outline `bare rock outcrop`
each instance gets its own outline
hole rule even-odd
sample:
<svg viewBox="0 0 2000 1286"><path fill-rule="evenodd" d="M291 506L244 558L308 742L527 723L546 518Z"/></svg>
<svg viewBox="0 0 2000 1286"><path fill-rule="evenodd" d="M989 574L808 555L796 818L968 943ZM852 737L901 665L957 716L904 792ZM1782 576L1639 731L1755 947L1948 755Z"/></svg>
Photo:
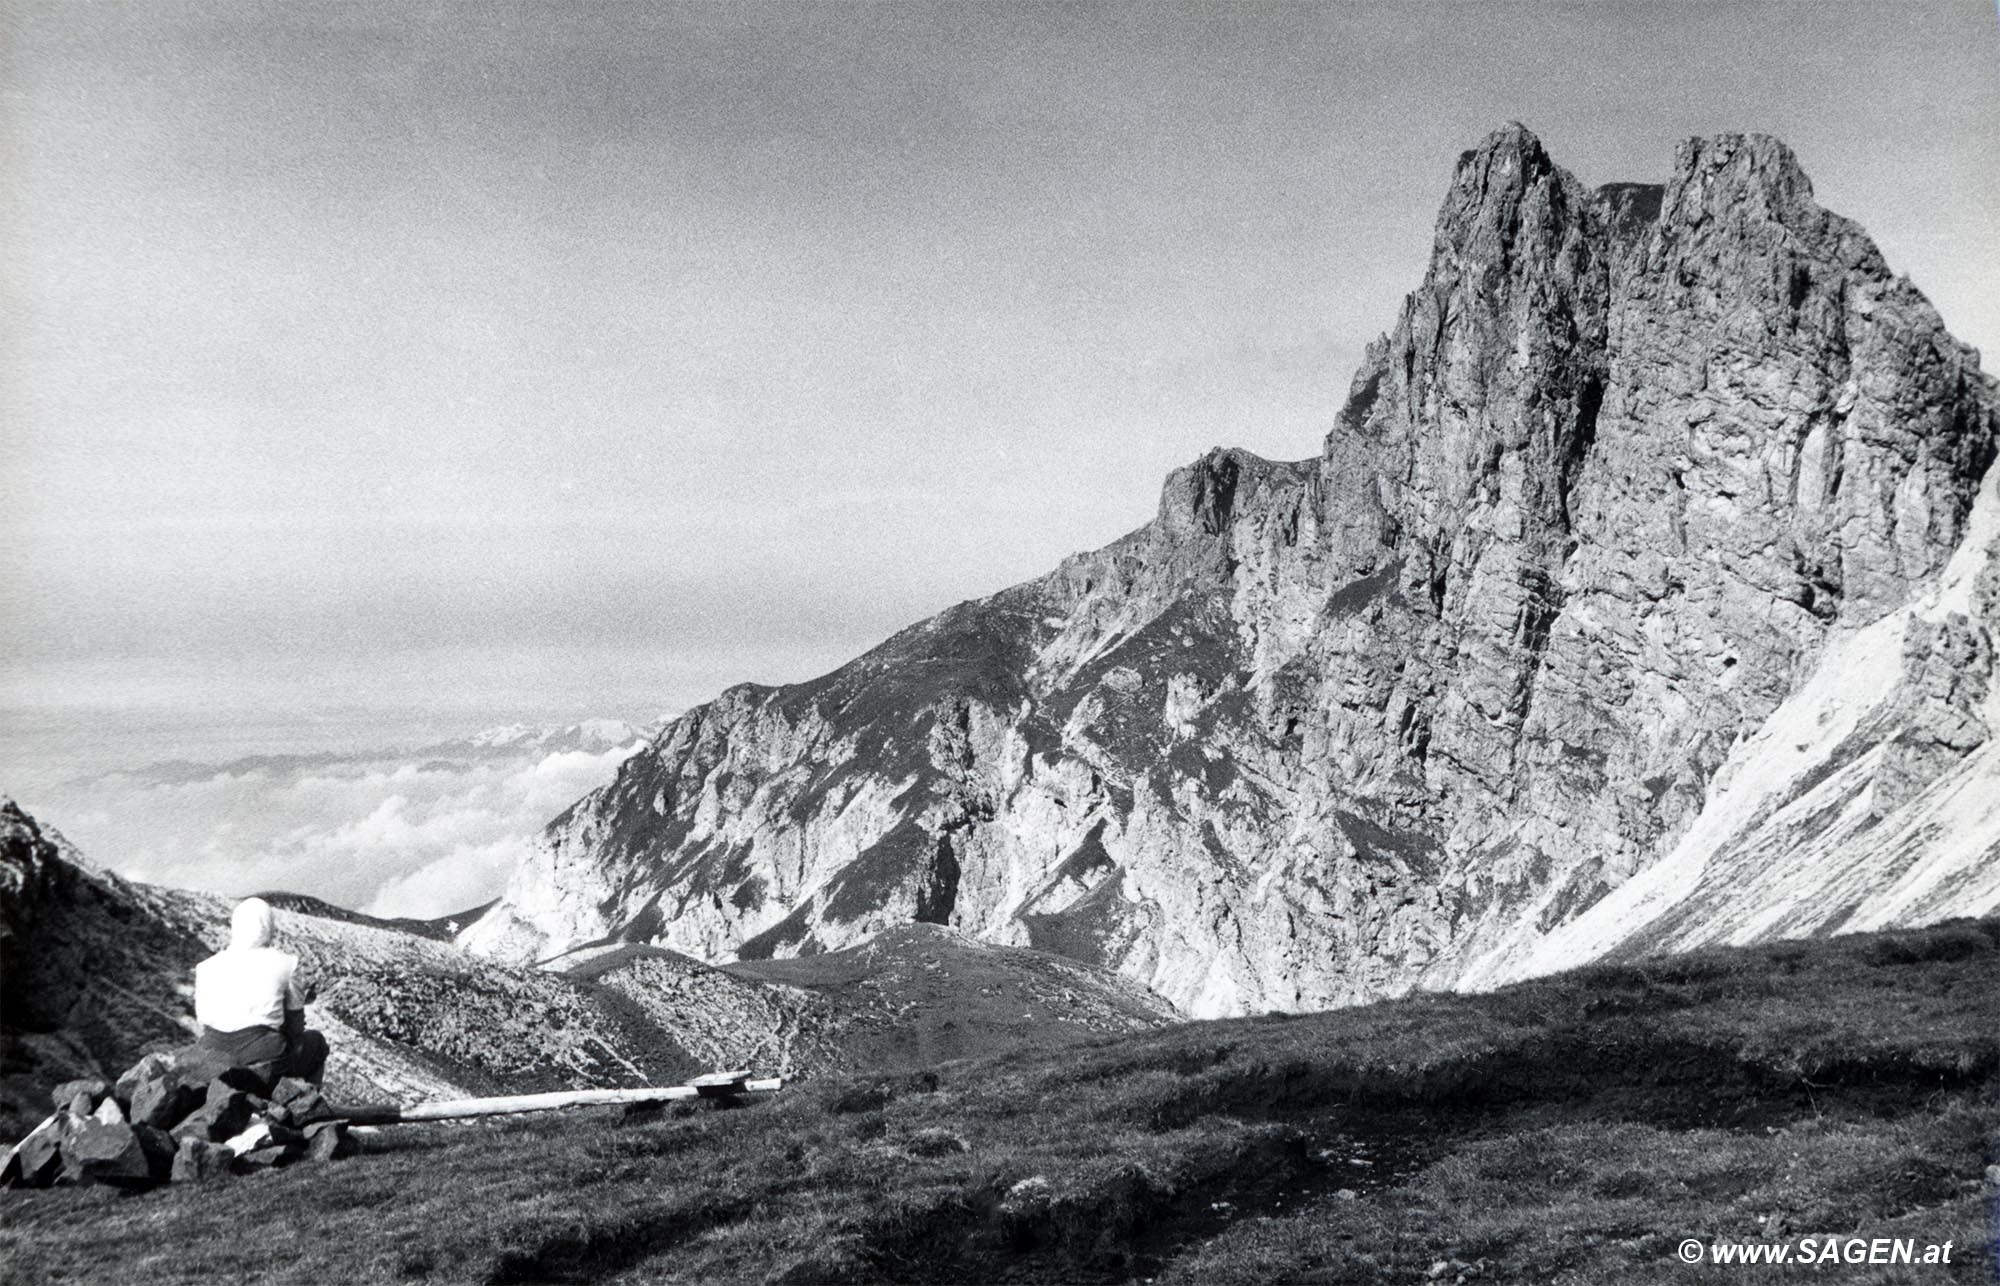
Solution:
<svg viewBox="0 0 2000 1286"><path fill-rule="evenodd" d="M710 960L797 955L848 946L901 923L944 923L991 942L1041 945L1139 979L1194 1015L1324 1007L1426 986L1481 985L1607 954L1982 913L1999 902L1988 798L2000 798L1992 723L1997 386L1855 224L1820 208L1792 153L1772 138L1729 135L1682 144L1666 182L1586 189L1516 125L1459 158L1423 281L1367 356L1319 457L1287 464L1220 449L1169 477L1153 522L1034 581L941 613L819 680L783 688L738 687L671 724L615 778L557 819L500 902L462 937L473 948L524 961L601 940L658 943ZM1833 867L1846 883L1914 881L1897 899L1816 903ZM1836 847L1840 857L1770 887L1772 862Z"/></svg>

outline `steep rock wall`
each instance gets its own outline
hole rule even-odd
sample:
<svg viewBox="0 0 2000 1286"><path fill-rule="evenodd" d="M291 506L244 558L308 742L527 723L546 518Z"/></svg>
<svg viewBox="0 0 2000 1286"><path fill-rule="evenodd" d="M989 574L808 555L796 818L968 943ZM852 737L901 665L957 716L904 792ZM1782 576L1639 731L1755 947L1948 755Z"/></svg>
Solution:
<svg viewBox="0 0 2000 1286"><path fill-rule="evenodd" d="M1995 384L1855 225L1819 208L1791 153L1771 138L1726 136L1683 144L1666 184L1585 189L1517 125L1493 135L1456 165L1424 281L1367 357L1319 458L1290 464L1219 450L1170 476L1152 523L1033 582L943 612L820 680L784 688L739 687L684 717L555 823L467 944L521 960L608 938L657 942L710 959L799 954L849 945L900 922L943 922L989 940L1046 946L1137 978L1196 1015L1320 1007L1426 986L1476 985L1674 937L1650 914L1593 912L1647 873L1747 838L1718 814L1729 780L1762 780L1774 718L1826 719L1813 680L1872 631L1896 631L1902 681L1839 761L1881 813L1853 861L1882 872L1992 863L1911 819L1986 783L1993 598L1965 591L1939 609L1947 560L1982 565L1996 532L1971 518L2000 430ZM1961 872L1872 915L1871 925L1980 909L1985 885ZM1744 884L1681 908L1704 924L1757 891ZM1758 819L1826 780L1808 766L1759 806ZM1758 917L1752 937L1827 927L1804 912ZM1821 841L1821 829L1786 832L1786 852Z"/></svg>

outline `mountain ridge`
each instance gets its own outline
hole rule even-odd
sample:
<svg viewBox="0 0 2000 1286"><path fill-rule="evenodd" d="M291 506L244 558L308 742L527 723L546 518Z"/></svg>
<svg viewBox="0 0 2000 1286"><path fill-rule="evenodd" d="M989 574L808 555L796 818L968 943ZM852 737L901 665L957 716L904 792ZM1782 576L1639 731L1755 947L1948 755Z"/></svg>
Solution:
<svg viewBox="0 0 2000 1286"><path fill-rule="evenodd" d="M1901 682L1878 696L1860 772L1794 773L1785 786L1891 816L1955 774L1987 781L1994 530L1986 520L2000 391L1855 223L1819 208L1796 157L1770 137L1728 134L1681 144L1666 183L1584 187L1517 124L1463 155L1452 174L1424 280L1365 358L1319 456L1288 463L1221 448L1170 474L1152 522L1037 579L946 610L819 679L782 688L739 686L672 722L606 786L557 817L500 902L460 939L477 950L522 960L598 939L652 940L709 960L798 954L850 945L901 922L947 922L987 941L1046 945L1141 980L1195 1016L1344 1004L1422 986L1484 985L1617 950L1657 916L1551 940L1636 876L1718 827L1710 788L1746 779L1741 751L1862 630L1895 619ZM1965 896L1911 914L1978 913L1991 855L1973 848L1946 882ZM1905 842L1890 865L1923 866L1930 838ZM1967 571L1946 596L1938 579L1959 553Z"/></svg>

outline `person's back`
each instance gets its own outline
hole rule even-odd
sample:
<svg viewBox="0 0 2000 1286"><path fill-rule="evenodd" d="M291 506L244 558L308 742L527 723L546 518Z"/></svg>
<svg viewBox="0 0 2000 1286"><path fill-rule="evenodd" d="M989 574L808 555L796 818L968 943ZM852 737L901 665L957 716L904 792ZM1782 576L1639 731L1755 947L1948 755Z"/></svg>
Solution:
<svg viewBox="0 0 2000 1286"><path fill-rule="evenodd" d="M286 1008L302 1009L305 1004L295 981L297 958L270 946L238 947L234 945L196 965L195 999L196 1019L204 1026L222 1032L234 1032L253 1027L281 1028Z"/></svg>
<svg viewBox="0 0 2000 1286"><path fill-rule="evenodd" d="M305 994L297 979L297 958L270 945L276 920L268 904L254 897L238 905L232 915L230 946L199 963L195 969L195 1014L202 1030L193 1052L213 1065L247 1067L269 1082L279 1076L293 1076L320 1083L328 1047L318 1032L304 1029Z"/></svg>

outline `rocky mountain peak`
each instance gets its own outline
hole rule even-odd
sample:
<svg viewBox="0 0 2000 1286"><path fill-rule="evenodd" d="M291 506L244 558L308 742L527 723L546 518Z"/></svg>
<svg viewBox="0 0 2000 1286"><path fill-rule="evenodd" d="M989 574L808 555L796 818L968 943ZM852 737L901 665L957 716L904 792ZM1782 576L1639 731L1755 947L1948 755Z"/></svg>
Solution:
<svg viewBox="0 0 2000 1286"><path fill-rule="evenodd" d="M1749 257L1783 253L1828 272L1868 278L1888 277L1888 263L1860 225L1822 209L1812 194L1812 182L1788 146L1766 134L1717 134L1711 138L1691 138L1679 145L1662 199L1662 251L1688 245L1698 257L1719 258L1713 251L1724 246ZM1777 287L1787 298L1810 287L1807 281L1782 278Z"/></svg>
<svg viewBox="0 0 2000 1286"><path fill-rule="evenodd" d="M1517 123L1494 133L1459 158L1436 223L1429 283L1465 277L1485 285L1489 273L1500 277L1532 275L1552 267L1566 245L1573 243L1576 222L1587 209L1588 196L1575 178L1554 163L1533 133Z"/></svg>
<svg viewBox="0 0 2000 1286"><path fill-rule="evenodd" d="M1175 537L1222 535L1230 529L1238 493L1288 467L1238 448L1217 447L1196 461L1171 472L1162 490L1157 520L1162 530Z"/></svg>
<svg viewBox="0 0 2000 1286"><path fill-rule="evenodd" d="M1171 475L1154 522L1037 580L943 613L809 685L734 691L681 719L558 822L469 941L500 954L546 952L594 938L637 935L707 958L836 950L901 922L941 922L985 940L1039 945L1134 976L1197 1015L1325 1006L1410 988L1487 982L1621 950L1661 949L1731 922L1778 840L1823 855L1755 920L1759 932L1814 932L1841 918L1979 913L1984 852L2000 851L2000 764L1990 758L1993 595L1944 592L1945 567L1989 567L2000 519L1975 515L2000 435L2000 391L1853 223L1820 209L1791 152L1768 137L1727 135L1683 145L1665 181L1585 190L1518 124L1492 134L1454 166L1425 276L1365 359L1319 457L1291 465L1221 448ZM1928 861L1923 887L1878 908L1867 884ZM1640 877L1680 871L1663 891Z"/></svg>
<svg viewBox="0 0 2000 1286"><path fill-rule="evenodd" d="M1765 134L1725 134L1687 139L1678 146L1668 185L1667 207L1682 221L1694 222L1703 217L1731 216L1746 221L1766 220L1811 227L1823 212L1814 200L1812 185L1791 149L1781 141Z"/></svg>

